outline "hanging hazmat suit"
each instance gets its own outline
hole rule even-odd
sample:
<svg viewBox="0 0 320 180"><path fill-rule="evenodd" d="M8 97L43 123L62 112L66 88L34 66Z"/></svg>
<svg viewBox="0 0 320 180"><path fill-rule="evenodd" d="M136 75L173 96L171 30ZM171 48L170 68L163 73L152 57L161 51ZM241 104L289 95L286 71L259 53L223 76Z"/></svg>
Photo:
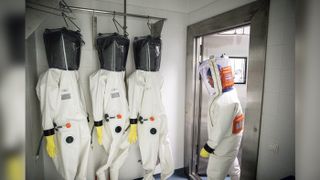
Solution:
<svg viewBox="0 0 320 180"><path fill-rule="evenodd" d="M232 180L239 180L240 176L240 169L237 157L243 133L244 117L240 103L237 94L236 90L233 86L234 84L232 70L227 57L223 56L224 57L210 59L203 62L199 67L199 71L203 81L208 91L212 98L209 104L209 118L207 122L208 130L208 141L201 150L200 157L209 158L207 170L207 176L209 180L224 180L228 173Z"/></svg>
<svg viewBox="0 0 320 180"><path fill-rule="evenodd" d="M88 123L88 115L86 110L86 106L82 90L79 84L79 76L78 69L80 62L80 54L82 42L81 35L79 32L72 31L65 28L57 29L46 29L43 36L45 45L49 69L40 76L36 89L40 102L42 118L43 133L46 138L46 149L48 154L52 159L57 170L65 180L87 180L87 168L90 146L90 133Z"/></svg>
<svg viewBox="0 0 320 180"><path fill-rule="evenodd" d="M125 69L130 40L126 37L115 33L113 34L99 34L97 38L96 45L101 67L102 68L90 76L90 88L93 108L94 124L96 128L98 143L103 146L108 155L107 163L98 169L96 173L99 180L105 180L105 171L110 168L110 180L119 180L119 171L127 156L129 148L129 144L127 140L127 134L126 132L129 125L129 121L128 116L129 116L128 105L126 97L126 89L124 80L125 76Z"/></svg>
<svg viewBox="0 0 320 180"><path fill-rule="evenodd" d="M160 160L161 172L161 179L167 179L173 174L174 167L170 145L168 137L168 126L167 117L162 103L161 94L161 89L163 82L162 76L159 72L161 56L161 39L148 36L135 38L133 45L135 65L137 70L128 78L128 95L130 115L130 123L129 142L134 144L138 137L142 161L142 164L145 171L144 180L152 180L154 172L158 159Z"/></svg>

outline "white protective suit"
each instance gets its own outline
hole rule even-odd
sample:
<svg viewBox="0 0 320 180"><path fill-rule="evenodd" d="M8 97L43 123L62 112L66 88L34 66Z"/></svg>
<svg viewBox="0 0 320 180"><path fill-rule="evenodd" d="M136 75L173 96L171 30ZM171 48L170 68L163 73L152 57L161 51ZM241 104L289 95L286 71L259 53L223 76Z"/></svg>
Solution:
<svg viewBox="0 0 320 180"><path fill-rule="evenodd" d="M233 78L232 73L222 73L222 68L229 67L225 64L228 59L223 59L221 64L217 65L216 59L211 59L202 63L199 69L204 82L213 82L213 87L211 86L212 89L206 85L212 97L211 101L209 103L209 117L207 122L208 132L208 140L204 148L208 152L210 153L207 171L208 180L224 180L228 173L232 180L239 180L240 176L240 168L237 156L241 142L243 132L244 114L243 116L241 105L238 98L236 90L233 86ZM232 86L225 87L224 83L229 78L232 78Z"/></svg>
<svg viewBox="0 0 320 180"><path fill-rule="evenodd" d="M168 137L168 130L167 119L162 102L161 95L161 89L163 82L162 75L158 72L153 72L140 70L136 70L128 79L128 93L130 115L130 119L138 119L138 139L142 160L142 164L145 171L144 180L152 180L155 168L159 157L161 168L161 179L168 179L173 173L174 167L170 143Z"/></svg>
<svg viewBox="0 0 320 180"><path fill-rule="evenodd" d="M40 101L42 117L42 124L45 136L49 131L49 135L56 134L55 138L56 142L57 154L53 159L56 168L61 175L67 180L87 180L87 168L90 146L90 134L84 98L83 94L78 82L79 80L79 75L77 71L69 71L51 68L41 75L36 88L38 97Z"/></svg>
<svg viewBox="0 0 320 180"><path fill-rule="evenodd" d="M128 110L128 105L126 97L126 90L124 81L125 73L124 71L116 72L118 71L112 71L101 69L95 73L90 76L90 88L92 100L94 121L95 121L95 126L103 126L103 141L102 143L105 150L108 154L108 159L106 164L98 169L96 173L99 180L105 180L105 171L110 167L110 180L119 180L119 170L123 164L127 156L129 148L129 143L127 140L127 128L129 127Z"/></svg>

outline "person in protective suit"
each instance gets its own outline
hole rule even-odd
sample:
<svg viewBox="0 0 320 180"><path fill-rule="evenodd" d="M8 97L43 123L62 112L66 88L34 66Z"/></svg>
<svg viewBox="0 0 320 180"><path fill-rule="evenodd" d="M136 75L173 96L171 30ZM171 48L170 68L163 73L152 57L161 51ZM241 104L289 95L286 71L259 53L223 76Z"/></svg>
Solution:
<svg viewBox="0 0 320 180"><path fill-rule="evenodd" d="M144 179L149 180L154 179L153 174L159 157L161 168L161 179L168 179L173 173L174 167L168 134L167 116L166 116L161 97L161 90L163 82L163 78L159 72L161 56L161 39L149 36L141 37L135 39L133 44L135 65L137 70L128 78L128 94L130 117L130 123L129 142L134 144L138 138L143 167L145 171Z"/></svg>
<svg viewBox="0 0 320 180"><path fill-rule="evenodd" d="M90 87L93 109L94 123L99 144L103 146L108 155L107 163L98 169L96 173L99 180L105 180L105 175L104 171L110 168L110 180L119 180L119 170L128 154L129 146L127 139L127 133L125 133L129 125L129 121L128 116L129 116L128 105L126 97L126 89L124 81L127 57L129 46L129 39L126 37L115 33L113 34L99 34L96 41L96 45L100 62L101 69L90 76Z"/></svg>
<svg viewBox="0 0 320 180"><path fill-rule="evenodd" d="M40 76L36 89L41 108L43 132L46 140L46 149L48 154L53 160L55 167L65 180L87 180L87 168L90 146L90 133L88 123L88 116L86 110L86 106L82 90L79 84L79 76L78 69L80 61L80 52L82 43L81 34L78 32L72 31L65 28L57 29L46 29L43 36L45 45L49 69Z"/></svg>
<svg viewBox="0 0 320 180"><path fill-rule="evenodd" d="M240 176L240 166L237 157L243 133L244 117L240 103L237 94L236 90L233 86L234 84L232 70L229 64L227 56L222 56L224 57L210 59L203 62L199 67L199 71L204 83L207 88L209 93L212 97L209 103L209 117L207 122L208 130L208 140L200 152L200 156L204 158L209 158L207 170L207 176L209 180L224 180L228 173L232 180L239 180Z"/></svg>

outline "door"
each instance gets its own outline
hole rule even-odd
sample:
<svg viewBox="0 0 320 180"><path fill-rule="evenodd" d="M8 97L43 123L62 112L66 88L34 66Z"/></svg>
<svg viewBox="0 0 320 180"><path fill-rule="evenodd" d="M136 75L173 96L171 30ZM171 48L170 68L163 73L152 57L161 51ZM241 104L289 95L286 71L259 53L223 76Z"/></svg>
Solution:
<svg viewBox="0 0 320 180"><path fill-rule="evenodd" d="M246 25L247 26L242 26L228 30L207 35L203 36L197 38L198 53L198 62L200 63L205 60L210 58L212 56L219 56L223 54L229 56L230 64L233 70L235 84L234 87L237 91L239 100L240 100L244 113L245 113L247 89L247 66L249 53L250 31L250 26ZM204 146L208 139L207 127L208 115L208 105L211 98L207 91L206 87L202 81L201 77L199 77L199 109L199 118L198 120L199 124L198 128L199 130L197 152L200 152L201 148ZM207 167L208 159L198 157L197 162L197 174L201 176L205 176ZM238 159L241 160L241 153L239 153Z"/></svg>
<svg viewBox="0 0 320 180"><path fill-rule="evenodd" d="M246 5L188 26L187 33L186 89L185 132L184 164L186 173L188 174L190 179L201 179L200 176L206 174L207 160L199 157L200 150L207 140L207 127L208 101L209 97L197 71L199 63L212 55L218 55L228 50L219 47L209 47L217 41L209 39L211 35L250 25L250 36L248 37L250 43L247 57L232 53L228 53L237 63L237 67L242 66L239 60L248 62L248 70L241 70L247 72L247 76L241 76L237 79L247 82L247 86L243 88L235 87L240 89L245 93L239 93L240 97L240 101L245 109L246 116L244 133L242 141L242 156L240 156L241 166L241 179L255 179L256 177L260 130L263 95L265 56L267 40L268 11L269 1L256 1ZM246 103L241 101L241 99L251 99ZM221 49L216 54L213 50Z"/></svg>

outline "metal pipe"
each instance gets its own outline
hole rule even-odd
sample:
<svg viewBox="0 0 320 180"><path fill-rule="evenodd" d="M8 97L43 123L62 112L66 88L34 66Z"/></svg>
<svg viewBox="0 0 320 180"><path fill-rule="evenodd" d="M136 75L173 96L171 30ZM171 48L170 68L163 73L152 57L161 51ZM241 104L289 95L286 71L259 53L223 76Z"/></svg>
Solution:
<svg viewBox="0 0 320 180"><path fill-rule="evenodd" d="M127 28L126 23L127 25L126 19L126 15L127 13L126 8L127 10L126 4L127 6L127 2L128 1L124 0L124 17L123 32L124 36L128 35L127 34L126 32Z"/></svg>
<svg viewBox="0 0 320 180"><path fill-rule="evenodd" d="M33 7L27 4L26 7L31 9L46 13L58 16L62 16L63 15L59 14L45 10Z"/></svg>
<svg viewBox="0 0 320 180"><path fill-rule="evenodd" d="M73 6L69 6L70 9L78 11L90 12L93 13L93 12L97 14L103 14L112 15L114 14L120 16L125 16L137 18L149 19L162 20L168 20L165 18L153 16L143 15L139 14L135 14L123 12L112 11L104 10L95 9L83 7ZM60 9L56 8L41 4L37 3L30 2L26 2L28 3L26 4L39 6L54 10L59 11L63 11Z"/></svg>
<svg viewBox="0 0 320 180"><path fill-rule="evenodd" d="M148 18L152 19L163 20L168 20L165 18L153 16L144 15L128 13L125 14L125 13L114 11L100 10L96 9L86 8L74 6L68 6L71 8L69 9L83 11L92 12L103 14L109 14L113 15L115 12L115 15L123 16L127 16L131 17L140 18L148 19Z"/></svg>

